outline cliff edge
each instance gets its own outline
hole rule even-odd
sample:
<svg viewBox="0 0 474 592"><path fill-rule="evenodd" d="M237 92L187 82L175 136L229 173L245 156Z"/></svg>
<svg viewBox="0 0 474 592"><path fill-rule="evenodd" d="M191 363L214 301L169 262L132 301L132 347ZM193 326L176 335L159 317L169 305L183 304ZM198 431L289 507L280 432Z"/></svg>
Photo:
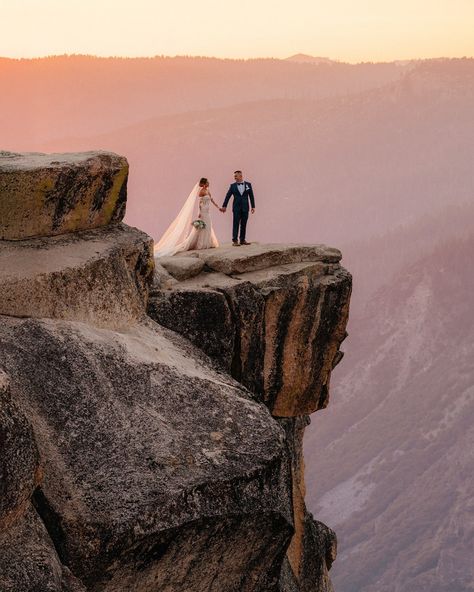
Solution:
<svg viewBox="0 0 474 592"><path fill-rule="evenodd" d="M341 357L339 346L345 335L351 277L340 265L340 252L323 246L253 245L245 249L201 251L154 262L150 237L123 224L128 166L124 158L106 152L49 155L0 153L0 443L0 588L6 591L78 591L294 592L332 590L327 572L335 556L335 536L327 527L313 520L304 507L304 474L301 441L308 414L327 404L330 372Z"/></svg>
<svg viewBox="0 0 474 592"><path fill-rule="evenodd" d="M157 259L154 279L148 303L148 314L159 323L185 336L209 355L221 369L243 384L256 398L267 406L275 419L285 431L292 481L291 490L294 533L287 551L288 571L292 585L280 590L332 590L327 573L336 556L336 541L334 533L324 525L315 521L305 508L304 464L302 446L304 430L309 421L308 415L328 405L330 373L343 356L339 346L345 337L351 289L351 275L340 265L341 253L336 249L321 245L252 244L244 247L223 246L216 249L181 253L173 257Z"/></svg>

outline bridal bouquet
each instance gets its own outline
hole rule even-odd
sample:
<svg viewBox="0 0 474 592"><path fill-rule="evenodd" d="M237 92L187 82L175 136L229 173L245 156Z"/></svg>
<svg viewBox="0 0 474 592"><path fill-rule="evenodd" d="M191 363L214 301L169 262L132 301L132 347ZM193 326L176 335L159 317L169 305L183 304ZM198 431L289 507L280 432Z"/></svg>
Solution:
<svg viewBox="0 0 474 592"><path fill-rule="evenodd" d="M193 221L192 224L197 230L202 230L206 228L206 223L201 219L197 219Z"/></svg>

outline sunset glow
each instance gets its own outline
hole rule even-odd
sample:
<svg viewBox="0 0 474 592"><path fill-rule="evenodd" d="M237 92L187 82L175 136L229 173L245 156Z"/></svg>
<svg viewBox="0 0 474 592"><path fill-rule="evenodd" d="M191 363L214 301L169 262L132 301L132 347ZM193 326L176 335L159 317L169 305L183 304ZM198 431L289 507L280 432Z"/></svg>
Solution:
<svg viewBox="0 0 474 592"><path fill-rule="evenodd" d="M296 0L292 2L278 0L243 0L233 3L220 0L157 0L137 0L133 3L113 0L17 0L13 2L2 2L2 33L0 37L0 57L26 57L78 53L107 56L200 55L235 58L268 57L283 58L299 52L350 62L439 57L474 56L474 2L470 0L383 0Z"/></svg>

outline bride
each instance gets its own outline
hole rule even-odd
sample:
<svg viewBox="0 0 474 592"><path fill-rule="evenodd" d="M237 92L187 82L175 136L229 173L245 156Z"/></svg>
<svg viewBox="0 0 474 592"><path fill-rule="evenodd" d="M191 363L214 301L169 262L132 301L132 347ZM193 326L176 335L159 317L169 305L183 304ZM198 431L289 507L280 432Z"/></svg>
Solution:
<svg viewBox="0 0 474 592"><path fill-rule="evenodd" d="M182 251L219 247L219 244L213 229L210 212L210 203L219 209L217 203L213 200L209 190L209 182L207 178L201 178L199 182L194 186L192 190L178 215L155 246L154 251L154 257L170 256ZM193 212L198 199L199 211L198 220L202 220L203 224L196 223L196 226L192 221Z"/></svg>

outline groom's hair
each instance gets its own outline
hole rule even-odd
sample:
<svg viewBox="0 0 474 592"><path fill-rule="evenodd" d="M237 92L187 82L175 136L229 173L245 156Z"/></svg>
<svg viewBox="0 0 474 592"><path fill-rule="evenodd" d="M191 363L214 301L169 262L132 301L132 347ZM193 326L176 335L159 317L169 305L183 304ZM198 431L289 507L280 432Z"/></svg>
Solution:
<svg viewBox="0 0 474 592"><path fill-rule="evenodd" d="M240 174L238 173L242 174L242 171L241 170L238 170L234 171L234 174Z"/></svg>

